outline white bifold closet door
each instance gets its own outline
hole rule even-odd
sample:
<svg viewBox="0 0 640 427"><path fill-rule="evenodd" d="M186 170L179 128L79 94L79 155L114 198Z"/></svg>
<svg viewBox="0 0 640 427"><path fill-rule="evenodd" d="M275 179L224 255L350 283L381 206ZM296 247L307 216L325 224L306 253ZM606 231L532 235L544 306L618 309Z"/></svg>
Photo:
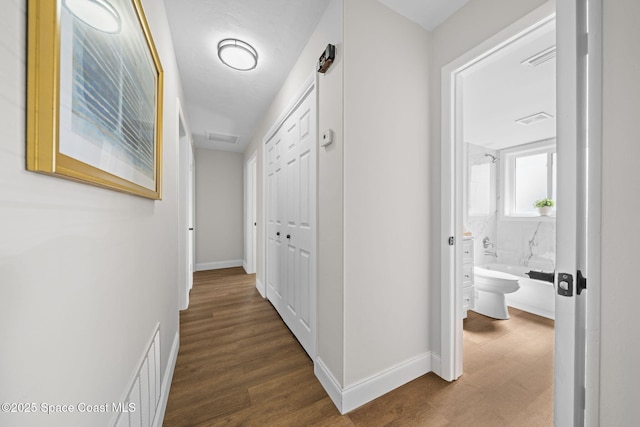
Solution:
<svg viewBox="0 0 640 427"><path fill-rule="evenodd" d="M315 98L312 86L303 96L267 142L265 148L266 163L267 239L267 297L310 356L315 357L315 262L316 252L315 248L316 152L317 139Z"/></svg>

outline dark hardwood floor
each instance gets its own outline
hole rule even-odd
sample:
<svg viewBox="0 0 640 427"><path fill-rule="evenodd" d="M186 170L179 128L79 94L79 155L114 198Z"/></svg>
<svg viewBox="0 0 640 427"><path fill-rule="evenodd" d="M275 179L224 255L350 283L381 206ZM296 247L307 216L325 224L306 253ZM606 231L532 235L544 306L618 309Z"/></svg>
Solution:
<svg viewBox="0 0 640 427"><path fill-rule="evenodd" d="M430 426L552 426L553 344L553 321L512 309L510 321L498 321L470 312L464 323L464 376L450 384L431 373L423 376L343 416L337 410L313 374L313 364L272 307L255 289L255 275L245 275L241 268L196 272L189 309L181 313L180 348L164 421L165 426Z"/></svg>

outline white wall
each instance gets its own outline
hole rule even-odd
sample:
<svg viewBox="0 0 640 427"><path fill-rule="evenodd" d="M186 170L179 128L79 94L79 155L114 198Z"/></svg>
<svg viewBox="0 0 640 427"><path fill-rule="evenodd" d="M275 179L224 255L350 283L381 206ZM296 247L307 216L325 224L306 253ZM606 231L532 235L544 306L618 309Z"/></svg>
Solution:
<svg viewBox="0 0 640 427"><path fill-rule="evenodd" d="M633 425L640 419L640 374L640 323L637 318L637 303L640 299L640 287L638 283L638 253L636 236L640 235L640 222L637 217L640 210L640 169L638 163L640 152L637 123L640 116L640 85L637 80L640 73L640 54L636 44L640 37L640 3L635 0L619 0L612 2L604 1L603 37L604 47L603 93L602 214L602 245L601 326L600 425Z"/></svg>
<svg viewBox="0 0 640 427"><path fill-rule="evenodd" d="M344 166L344 197L345 389L411 360L427 355L429 350L429 272L432 267L430 249L431 202L429 188L428 65L429 35L424 29L377 2L368 0L345 1Z"/></svg>
<svg viewBox="0 0 640 427"><path fill-rule="evenodd" d="M243 155L239 153L201 149L196 149L195 157L196 163L196 222L195 226L196 240L196 270L205 270L238 266L242 266L244 241L243 220L244 168Z"/></svg>
<svg viewBox="0 0 640 427"><path fill-rule="evenodd" d="M343 126L343 82L344 54L343 31L343 0L334 0L330 4L312 39L309 44L312 54L322 50L322 46L330 43L336 45L336 57L330 69L324 74L318 74L318 128L320 133L331 128L334 132L334 142L326 148L319 148L318 161L318 279L317 294L318 356L338 381L342 381L343 373L344 330L343 259L343 163L344 149Z"/></svg>
<svg viewBox="0 0 640 427"><path fill-rule="evenodd" d="M430 272L431 294L431 348L435 353L440 354L441 345L440 302L440 249L441 243L438 238L441 232L440 203L441 170L440 165L441 153L440 149L441 127L441 69L446 65L546 2L546 0L472 0L432 32L432 42L430 56L430 121L431 125L430 134L430 175L432 184L428 193L430 198L434 203L431 219L432 240L431 257L433 267Z"/></svg>
<svg viewBox="0 0 640 427"><path fill-rule="evenodd" d="M156 326L160 322L162 374L167 367L172 344L177 344L178 320L177 293L177 137L176 100L182 92L163 3L149 0L143 1L165 74L163 152L163 201L154 201L31 172L25 171L26 0L4 1L0 22L0 216L0 338L2 348L0 371L0 401L63 404L118 402L122 398ZM0 413L0 424L18 426L106 425L114 418L114 413L57 415Z"/></svg>

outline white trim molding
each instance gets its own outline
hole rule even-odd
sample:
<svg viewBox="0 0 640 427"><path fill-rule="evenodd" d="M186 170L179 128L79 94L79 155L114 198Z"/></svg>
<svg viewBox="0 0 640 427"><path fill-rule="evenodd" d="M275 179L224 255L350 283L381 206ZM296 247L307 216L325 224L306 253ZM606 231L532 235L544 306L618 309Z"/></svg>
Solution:
<svg viewBox="0 0 640 427"><path fill-rule="evenodd" d="M263 298L266 298L266 288L264 284L256 277L256 287L258 291Z"/></svg>
<svg viewBox="0 0 640 427"><path fill-rule="evenodd" d="M219 261L213 262L197 263L196 266L195 271L201 271L221 269L228 268L239 267L243 267L243 260L230 260L226 261Z"/></svg>
<svg viewBox="0 0 640 427"><path fill-rule="evenodd" d="M319 357L316 360L314 372L341 414L345 414L427 373L431 372L433 355L430 351L421 355L390 368L347 388L343 389L327 367Z"/></svg>
<svg viewBox="0 0 640 427"><path fill-rule="evenodd" d="M161 427L163 423L171 385L179 351L179 332L177 331L174 337L167 365L163 377L160 400L158 406L155 419L154 420L153 427Z"/></svg>
<svg viewBox="0 0 640 427"><path fill-rule="evenodd" d="M319 356L317 357L314 364L314 373L317 378L341 414L345 413L342 408L343 406L343 389L338 381Z"/></svg>
<svg viewBox="0 0 640 427"><path fill-rule="evenodd" d="M109 425L118 427L143 426L161 427L163 422L169 395L170 388L177 360L179 345L179 330L175 333L164 374L161 376L161 357L162 349L160 337L160 324L158 323L154 329L153 334L143 353L119 403L123 405L134 405L136 410L117 412Z"/></svg>
<svg viewBox="0 0 640 427"><path fill-rule="evenodd" d="M441 359L440 355L433 353L431 355L431 372L432 372L441 377L443 377L442 372L441 363Z"/></svg>

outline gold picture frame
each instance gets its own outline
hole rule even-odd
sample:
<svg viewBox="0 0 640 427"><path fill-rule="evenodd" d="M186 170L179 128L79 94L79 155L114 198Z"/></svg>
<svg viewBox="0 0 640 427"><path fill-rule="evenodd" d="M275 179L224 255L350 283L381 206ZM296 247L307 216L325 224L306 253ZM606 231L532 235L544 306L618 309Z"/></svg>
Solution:
<svg viewBox="0 0 640 427"><path fill-rule="evenodd" d="M152 199L161 199L162 153L163 71L140 0L29 0L28 5L27 157L26 162L28 170L73 180ZM87 10L87 5L99 12L110 14L106 19L83 15ZM72 8L83 1L79 12Z"/></svg>

